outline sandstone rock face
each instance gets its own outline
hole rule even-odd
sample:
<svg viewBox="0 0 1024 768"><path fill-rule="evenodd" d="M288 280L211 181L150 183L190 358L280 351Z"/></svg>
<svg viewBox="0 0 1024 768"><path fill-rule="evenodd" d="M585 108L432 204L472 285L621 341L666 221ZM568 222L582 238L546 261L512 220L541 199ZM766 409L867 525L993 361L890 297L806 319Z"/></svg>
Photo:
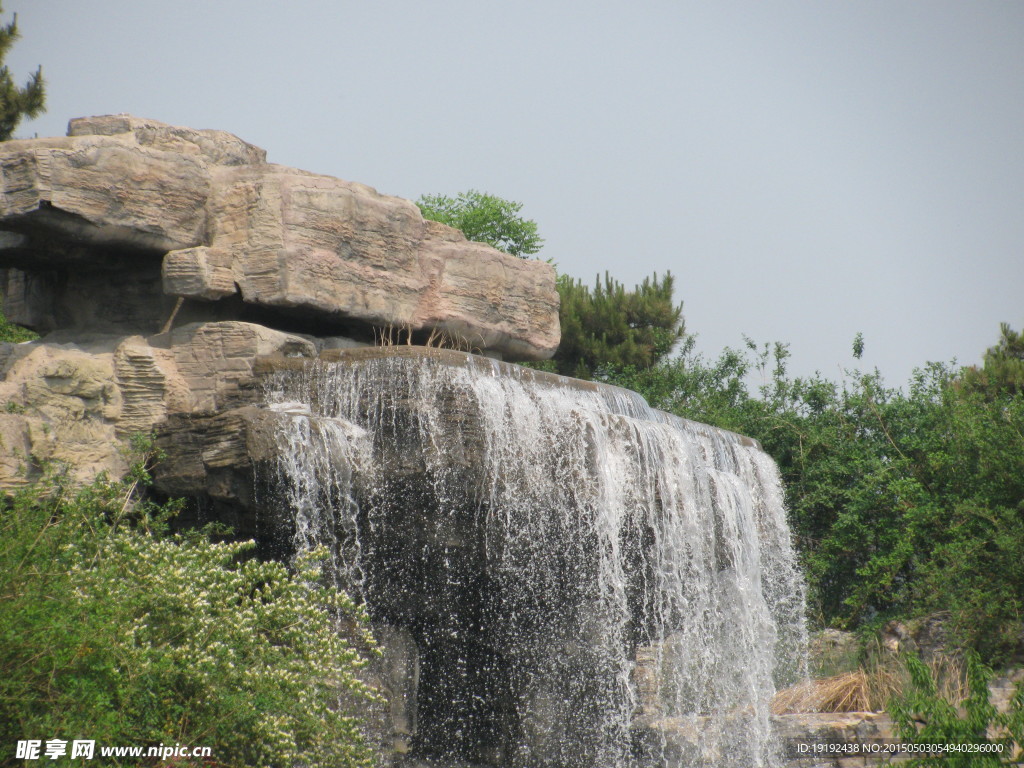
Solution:
<svg viewBox="0 0 1024 768"><path fill-rule="evenodd" d="M241 140L226 131L200 130L171 126L155 121L137 118L129 115L116 115L80 118L70 121L68 136L119 136L137 144L192 157L199 157L209 162L221 165L243 165L264 163L266 159L265 151Z"/></svg>
<svg viewBox="0 0 1024 768"><path fill-rule="evenodd" d="M220 170L211 207L213 234L204 261L213 268L191 270L198 294L225 291L229 269L245 302L329 315L336 313L375 325L440 330L481 350L493 349L518 360L551 355L558 344L557 298L544 287L551 274L547 264L516 259L482 244L468 242L452 229L426 225L414 203L382 195L363 185L274 166Z"/></svg>
<svg viewBox="0 0 1024 768"><path fill-rule="evenodd" d="M0 170L3 174L3 192L0 206L5 222L16 227L29 223L96 244L143 247L161 251L201 244L206 221L205 206L212 184L203 157L167 151L151 144L138 144L133 133L99 136L78 134L62 139L35 139L6 142L0 155Z"/></svg>
<svg viewBox="0 0 1024 768"><path fill-rule="evenodd" d="M235 389L239 382L251 375L255 358L275 355L285 357L313 357L316 353L316 347L312 340L247 323L233 322L188 325L170 332L170 345L178 371L185 381L189 394L188 411L216 411L222 406L224 396Z"/></svg>
<svg viewBox="0 0 1024 768"><path fill-rule="evenodd" d="M0 488L10 489L35 477L50 460L68 462L83 483L102 470L119 477L128 467L124 449L131 436L159 431L195 442L196 454L169 462L164 472L168 491L198 491L211 498L237 499L251 492L251 480L243 480L257 447L239 438L250 435L258 444L263 417L246 411L237 396L258 357L314 357L320 349L337 349L394 339L423 340L430 336L496 357L533 360L551 356L558 344L558 303L553 270L546 264L521 260L467 240L457 231L422 218L416 205L357 183L267 164L264 151L224 132L175 127L122 114L72 120L66 137L0 143L0 283L4 311L11 320L51 335L36 343L0 347L0 397L6 405L0 416Z"/></svg>
<svg viewBox="0 0 1024 768"><path fill-rule="evenodd" d="M48 461L59 461L68 464L82 481L90 480L102 470L121 475L128 466L120 452L116 424L124 406L121 391L116 382L112 349L105 345L19 345L14 353L8 355L3 367L4 379L0 386L0 396L6 403L6 417L3 423L4 455L0 488L10 489L36 477Z"/></svg>
<svg viewBox="0 0 1024 768"><path fill-rule="evenodd" d="M515 258L482 244L468 242L458 231L423 219L414 203L379 193L364 185L265 163L265 152L224 132L187 129L123 115L72 120L67 137L4 142L0 147L0 261L5 311L15 321L42 331L71 328L151 334L173 321L253 320L272 327L368 340L389 328L424 338L436 333L463 347L510 359L542 359L552 356L559 342L558 302L553 269L547 264Z"/></svg>
<svg viewBox="0 0 1024 768"><path fill-rule="evenodd" d="M205 460L213 469L242 462L221 445L241 433L229 417L239 386L250 376L258 356L314 356L317 350L313 340L247 323L230 321L182 326L166 334L150 336L83 336L73 341L64 333L52 334L47 342L0 345L0 398L5 412L0 417L0 490L11 490L37 477L49 461L66 463L80 482L89 482L102 471L116 478L125 472L132 458L127 451L132 437L167 430L174 419L199 419L203 413L218 417L229 436L191 453L180 446L167 470L170 475L185 461L199 462L202 471L198 485L215 497L239 493L222 489L227 481L223 475L211 477L207 490Z"/></svg>

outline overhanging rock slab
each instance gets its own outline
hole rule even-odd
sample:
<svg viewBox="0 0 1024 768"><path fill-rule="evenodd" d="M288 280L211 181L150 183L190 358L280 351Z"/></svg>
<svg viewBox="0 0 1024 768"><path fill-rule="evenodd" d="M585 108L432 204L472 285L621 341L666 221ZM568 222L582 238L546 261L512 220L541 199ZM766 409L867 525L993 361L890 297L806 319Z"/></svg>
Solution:
<svg viewBox="0 0 1024 768"><path fill-rule="evenodd" d="M278 328L369 339L389 332L421 337L439 334L460 347L515 360L545 359L554 353L560 337L554 271L548 264L516 258L480 243L468 242L459 231L423 219L416 205L361 184L266 163L264 151L224 132L181 128L125 115L72 120L67 137L14 141L0 144L0 256L6 307L15 320L44 332L66 328L154 333L175 313L179 322L243 319ZM114 291L104 288L114 283L133 287ZM175 296L186 301L175 311Z"/></svg>

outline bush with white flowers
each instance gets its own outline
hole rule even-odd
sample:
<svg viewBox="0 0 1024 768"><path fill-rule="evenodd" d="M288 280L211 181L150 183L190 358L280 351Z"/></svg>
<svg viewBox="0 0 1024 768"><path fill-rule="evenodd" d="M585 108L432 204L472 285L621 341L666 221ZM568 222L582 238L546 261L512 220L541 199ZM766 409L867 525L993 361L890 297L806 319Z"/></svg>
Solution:
<svg viewBox="0 0 1024 768"><path fill-rule="evenodd" d="M214 763L231 766L372 766L374 754L360 731L360 713L366 713L378 697L356 675L375 651L361 607L319 579L318 551L300 558L296 573L277 562L261 562L251 556L252 543L213 543L205 536L171 536L159 534L160 511L126 502L126 485L101 482L76 493L56 484L30 486L8 502L0 517L0 749L7 751L20 739L91 739L102 745L176 744L211 747Z"/></svg>

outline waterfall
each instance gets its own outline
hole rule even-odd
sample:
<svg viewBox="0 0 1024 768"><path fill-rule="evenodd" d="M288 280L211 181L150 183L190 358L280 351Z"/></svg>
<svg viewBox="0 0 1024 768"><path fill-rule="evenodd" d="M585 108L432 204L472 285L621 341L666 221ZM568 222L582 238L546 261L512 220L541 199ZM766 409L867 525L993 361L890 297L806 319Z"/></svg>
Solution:
<svg viewBox="0 0 1024 768"><path fill-rule="evenodd" d="M775 687L805 672L802 580L796 567L775 464L752 440L653 410L634 392L534 372L461 353L383 348L336 363L321 362L276 374L268 380L268 406L279 413L280 483L295 548L327 544L338 584L365 600L376 623L409 628L422 656L417 754L447 764L564 768L630 768L653 765L770 768L779 764L768 711Z"/></svg>

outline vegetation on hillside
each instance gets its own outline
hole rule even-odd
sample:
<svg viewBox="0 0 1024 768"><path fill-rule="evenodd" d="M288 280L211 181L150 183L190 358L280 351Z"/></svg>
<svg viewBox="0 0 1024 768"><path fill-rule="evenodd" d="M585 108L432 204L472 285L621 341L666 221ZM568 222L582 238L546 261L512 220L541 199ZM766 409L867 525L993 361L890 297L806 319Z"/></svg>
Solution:
<svg viewBox="0 0 1024 768"><path fill-rule="evenodd" d="M681 355L648 368L605 368L602 379L640 391L655 407L756 437L777 461L784 481L792 524L809 582L812 616L821 625L853 629L878 627L887 620L947 612L954 639L998 663L1020 646L1024 613L1024 393L1011 384L1019 371L1006 347L1016 335L1004 326L1003 340L986 355L985 366L977 371L934 362L917 371L905 390L886 386L877 372L849 371L841 384L819 376L793 377L787 373L785 345L728 350L710 362L695 354L690 340ZM747 373L760 368L765 382L755 393L747 389Z"/></svg>
<svg viewBox="0 0 1024 768"><path fill-rule="evenodd" d="M1001 766L1020 766L1024 756L1024 686L1018 686L1006 711L999 711L991 701L989 686L992 674L974 652L966 654L966 676L968 689L962 702L952 702L938 691L935 678L927 666L917 656L908 656L905 661L912 681L902 693L892 699L889 709L901 742L920 748L920 752L908 752L912 757L903 764L908 768L997 768Z"/></svg>

